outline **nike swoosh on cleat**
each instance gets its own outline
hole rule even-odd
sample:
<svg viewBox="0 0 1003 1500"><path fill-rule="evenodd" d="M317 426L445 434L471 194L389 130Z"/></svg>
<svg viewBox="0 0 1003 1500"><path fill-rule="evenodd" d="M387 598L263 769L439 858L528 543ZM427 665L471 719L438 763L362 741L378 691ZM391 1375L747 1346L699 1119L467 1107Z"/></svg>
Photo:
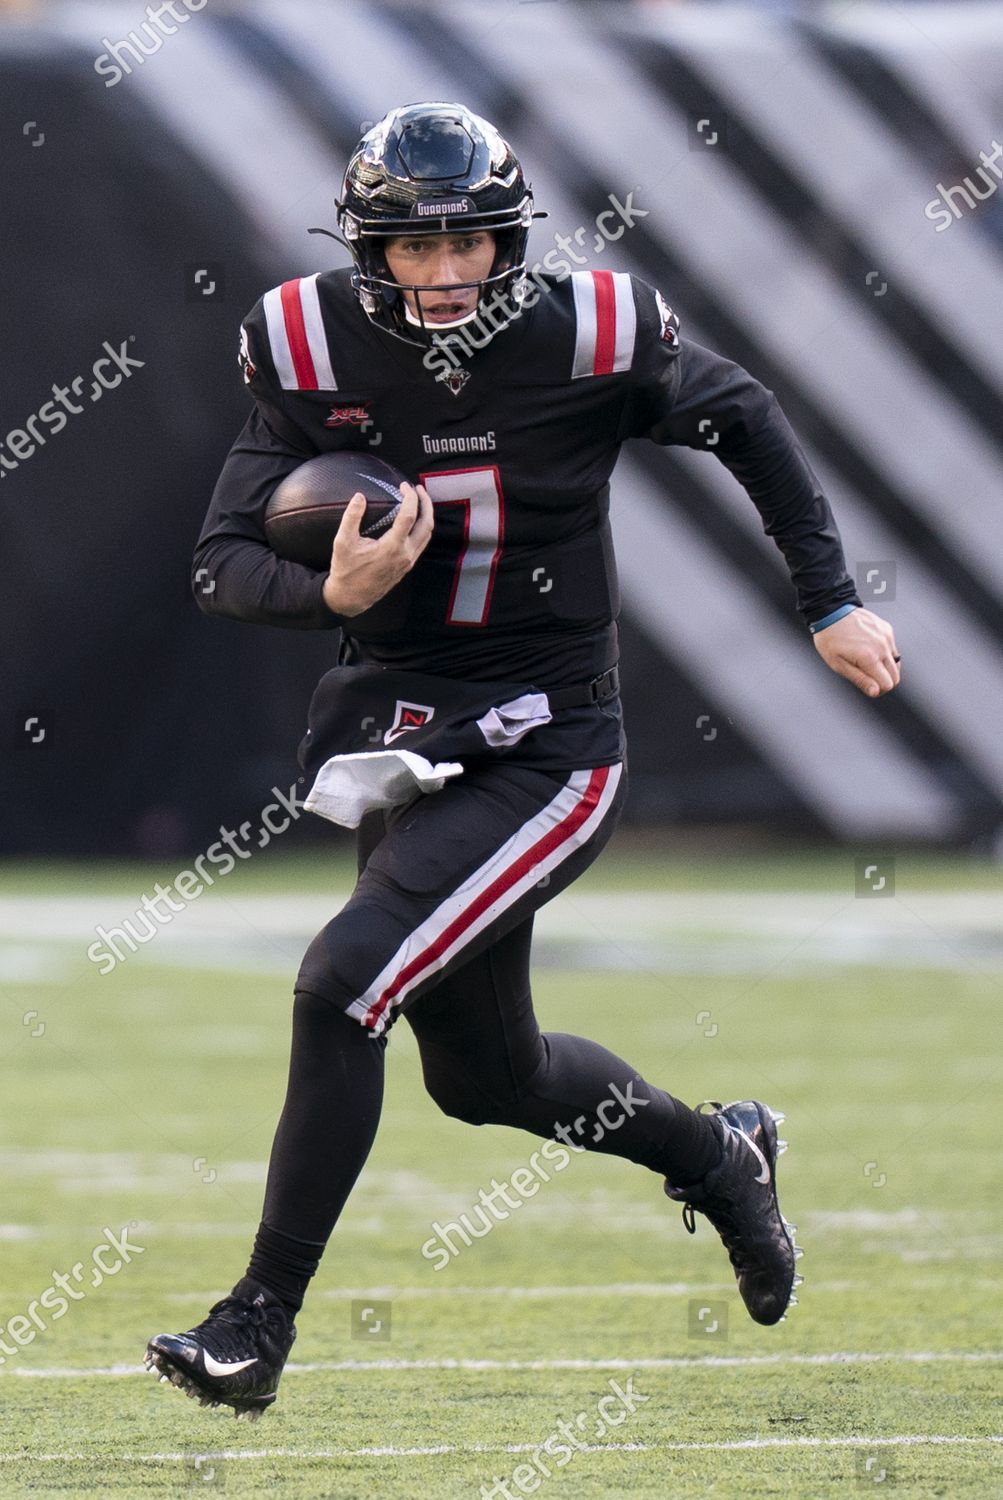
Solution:
<svg viewBox="0 0 1003 1500"><path fill-rule="evenodd" d="M762 1152L746 1132L734 1126L730 1126L734 1133L743 1139L759 1160L762 1169L755 1179L758 1183L767 1184L770 1180L770 1171L769 1166Z"/></svg>
<svg viewBox="0 0 1003 1500"><path fill-rule="evenodd" d="M258 1362L256 1358L230 1363L225 1363L218 1361L207 1352L203 1350L203 1361L205 1373L215 1377L223 1377L237 1373Z"/></svg>

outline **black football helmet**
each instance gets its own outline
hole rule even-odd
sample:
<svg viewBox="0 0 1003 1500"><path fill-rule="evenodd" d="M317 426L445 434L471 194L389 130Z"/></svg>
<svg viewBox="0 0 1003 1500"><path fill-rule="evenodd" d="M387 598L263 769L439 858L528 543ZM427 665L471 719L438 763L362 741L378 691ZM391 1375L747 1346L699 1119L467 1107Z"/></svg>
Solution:
<svg viewBox="0 0 1003 1500"><path fill-rule="evenodd" d="M355 263L354 284L361 305L373 324L408 342L425 347L454 325L426 325L419 296L411 317L400 286L390 271L383 248L390 237L490 229L496 237L496 252L489 276L479 284L477 309L457 322L473 321L487 296L492 296L492 327L498 330L519 313L519 293L525 276L527 235L534 215L532 196L517 158L495 127L460 104L433 102L414 104L392 110L359 141L346 171L337 217L338 226ZM461 284L407 287L415 292L457 290Z"/></svg>

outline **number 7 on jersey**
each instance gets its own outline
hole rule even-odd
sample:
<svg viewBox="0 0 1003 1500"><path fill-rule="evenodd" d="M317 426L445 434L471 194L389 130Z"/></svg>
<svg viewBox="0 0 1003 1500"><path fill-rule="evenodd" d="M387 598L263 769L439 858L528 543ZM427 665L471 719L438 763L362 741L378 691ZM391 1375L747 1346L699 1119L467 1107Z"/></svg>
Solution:
<svg viewBox="0 0 1003 1500"><path fill-rule="evenodd" d="M463 542L457 563L447 613L447 623L468 626L486 626L497 567L503 546L504 500L498 467L492 466L422 474L420 478L434 505L458 504L464 506L464 529Z"/></svg>

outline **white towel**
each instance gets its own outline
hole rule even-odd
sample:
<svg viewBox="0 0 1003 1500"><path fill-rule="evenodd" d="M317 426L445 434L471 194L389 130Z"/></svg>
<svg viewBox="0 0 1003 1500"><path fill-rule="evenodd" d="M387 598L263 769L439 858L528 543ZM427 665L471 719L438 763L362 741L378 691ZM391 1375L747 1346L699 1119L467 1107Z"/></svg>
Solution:
<svg viewBox="0 0 1003 1500"><path fill-rule="evenodd" d="M552 716L547 695L543 692L523 695L506 703L490 709L477 723L488 745L494 748L503 748L516 744L533 729L551 722Z"/></svg>
<svg viewBox="0 0 1003 1500"><path fill-rule="evenodd" d="M396 806L410 801L418 794L439 791L448 779L463 773L463 765L453 762L432 763L415 753L403 749L345 754L332 757L322 766L304 803L306 809L347 828L357 828L364 814L371 810Z"/></svg>

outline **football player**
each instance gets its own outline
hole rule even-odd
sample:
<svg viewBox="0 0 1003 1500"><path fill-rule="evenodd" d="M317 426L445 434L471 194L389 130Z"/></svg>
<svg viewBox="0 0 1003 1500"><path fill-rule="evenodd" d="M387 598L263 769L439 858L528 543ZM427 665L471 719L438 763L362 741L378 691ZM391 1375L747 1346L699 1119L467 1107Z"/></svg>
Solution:
<svg viewBox="0 0 1003 1500"><path fill-rule="evenodd" d="M625 439L705 448L712 429L714 453L741 482L785 557L805 624L826 664L871 697L894 689L900 673L891 625L860 606L827 500L774 397L742 368L681 337L677 319L656 289L626 273L526 265L534 201L513 151L493 126L458 104L426 103L394 110L359 142L345 175L337 222L354 267L292 280L265 294L244 323L241 360L254 407L221 472L195 558L196 595L207 614L300 629L341 629L338 665L319 684L301 757L306 770L351 766L361 702L387 747L402 743L464 767L441 787L361 814L358 881L350 900L309 945L296 980L289 1085L270 1160L263 1214L246 1273L195 1329L150 1340L147 1365L203 1402L255 1416L273 1401L306 1291L378 1130L389 1027L402 1014L417 1039L426 1087L442 1111L469 1124L503 1124L624 1158L659 1175L691 1231L700 1212L721 1236L751 1318L775 1325L795 1299L797 1247L777 1204L778 1112L754 1099L693 1110L594 1041L538 1030L529 979L533 913L590 865L609 838L625 796L625 746L618 691L618 597L608 517L609 477ZM317 454L379 444L379 455L412 479L394 524L379 538L360 537L361 495L348 507L325 572L278 558L266 543L262 515L283 477ZM619 1101L617 1129L605 1128L611 1101Z"/></svg>

